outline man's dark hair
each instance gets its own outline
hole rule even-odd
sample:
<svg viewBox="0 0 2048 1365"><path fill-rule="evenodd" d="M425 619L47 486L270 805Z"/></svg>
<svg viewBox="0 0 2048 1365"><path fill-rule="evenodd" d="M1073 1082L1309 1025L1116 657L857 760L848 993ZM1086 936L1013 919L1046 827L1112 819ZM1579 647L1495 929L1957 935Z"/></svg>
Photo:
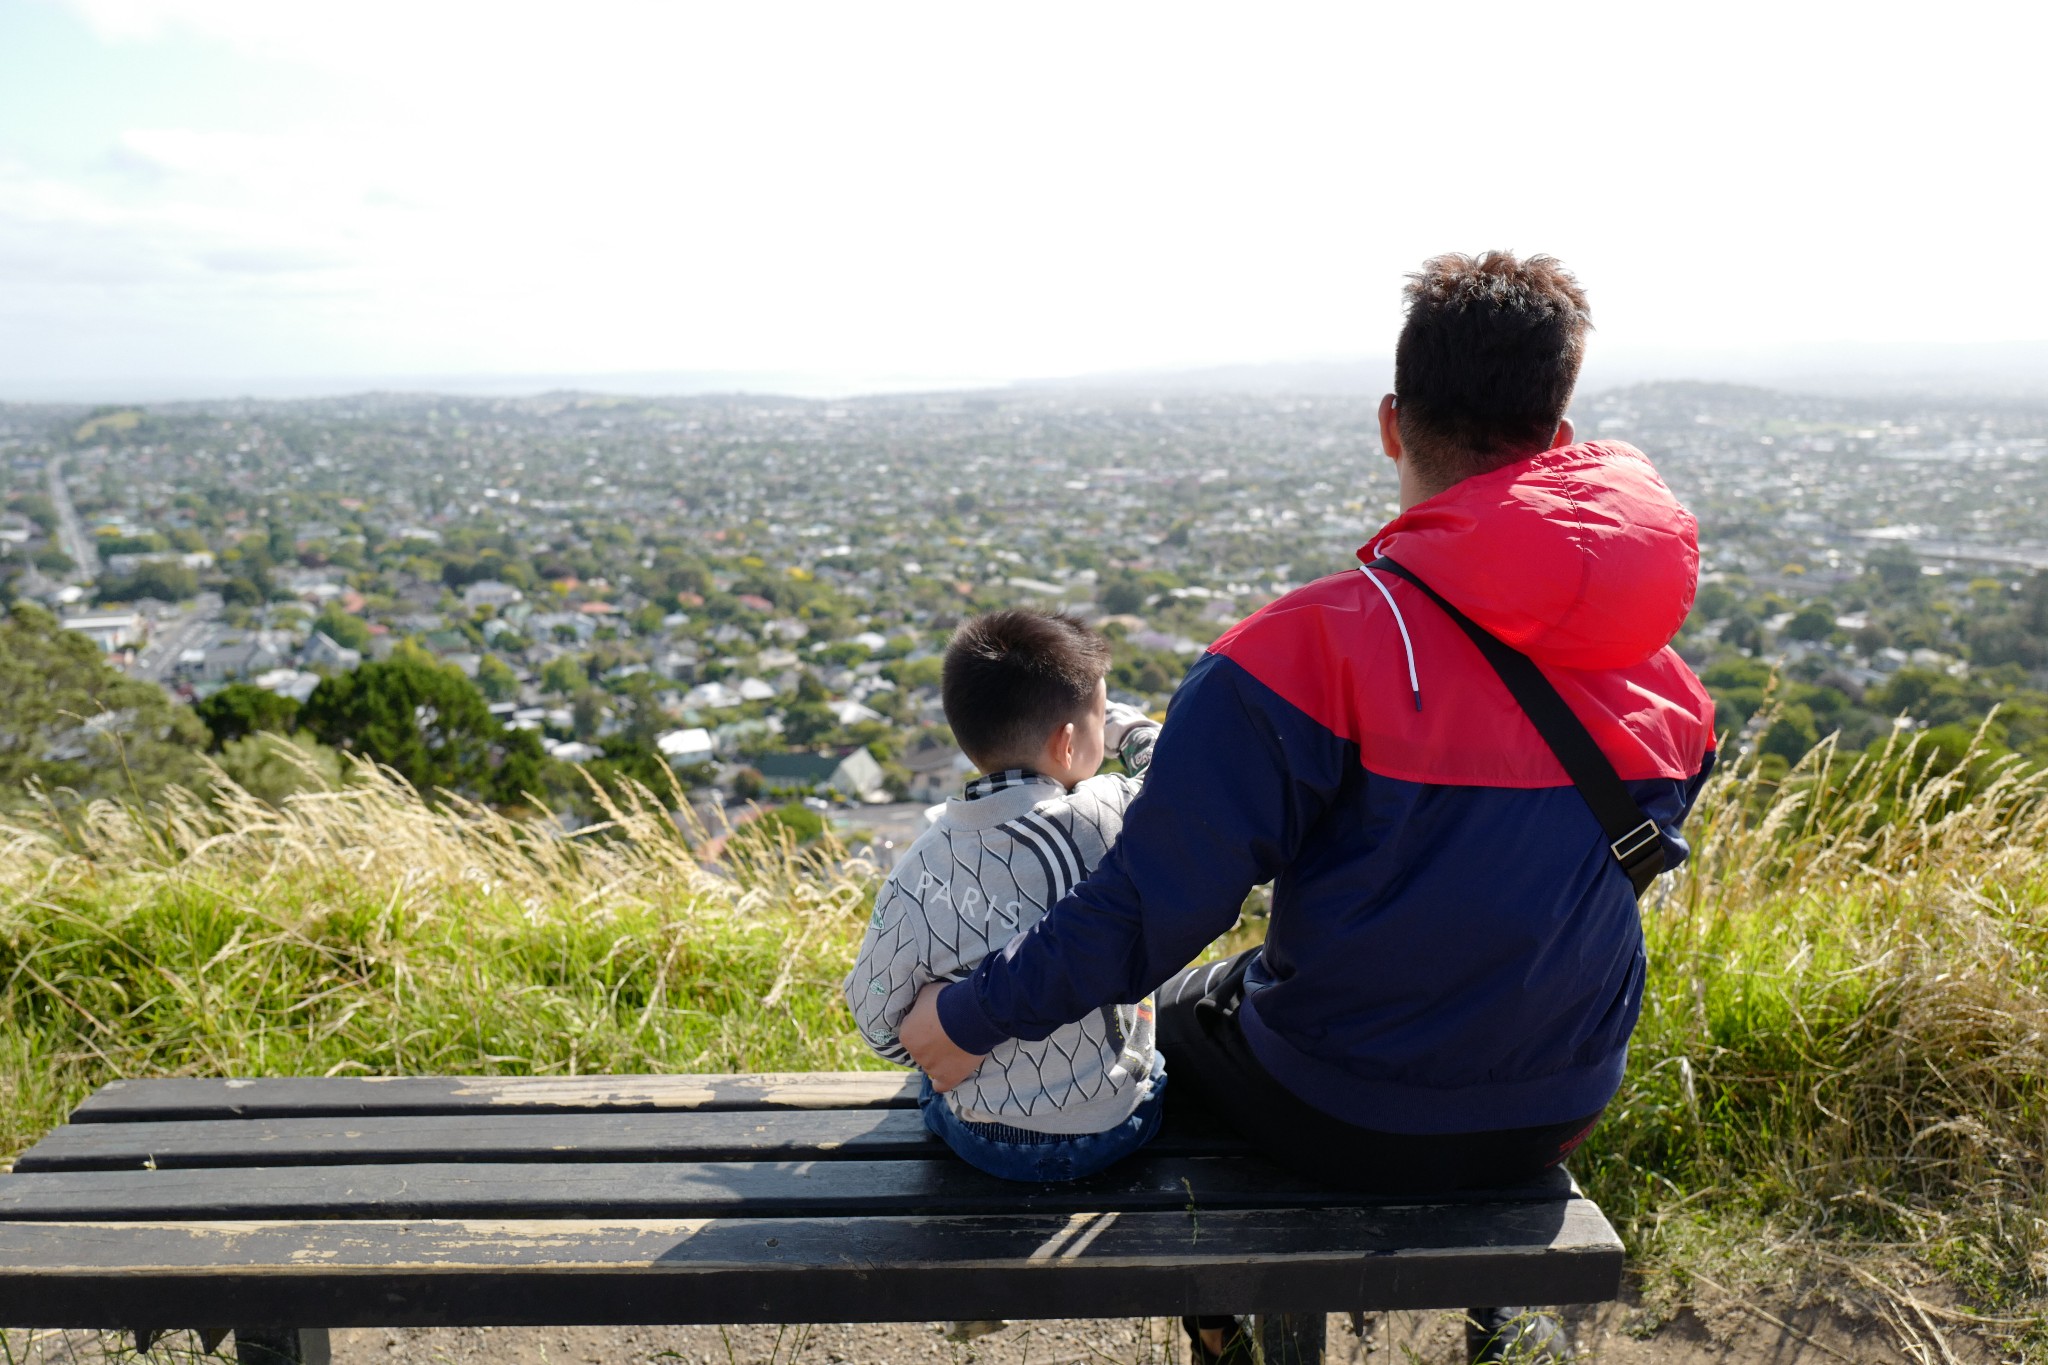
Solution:
<svg viewBox="0 0 2048 1365"><path fill-rule="evenodd" d="M1423 485L1435 492L1545 449L1569 406L1583 357L1584 336L1591 324L1586 298L1576 280L1552 256L1536 255L1522 262L1509 252L1493 251L1476 257L1450 253L1428 260L1406 285L1407 316L1396 348L1395 391L1401 442Z"/></svg>
<svg viewBox="0 0 2048 1365"><path fill-rule="evenodd" d="M1111 660L1107 640L1071 615L1005 609L973 618L960 625L946 647L942 669L942 701L947 720L961 749L983 770L1036 753L1055 728L1084 716Z"/></svg>

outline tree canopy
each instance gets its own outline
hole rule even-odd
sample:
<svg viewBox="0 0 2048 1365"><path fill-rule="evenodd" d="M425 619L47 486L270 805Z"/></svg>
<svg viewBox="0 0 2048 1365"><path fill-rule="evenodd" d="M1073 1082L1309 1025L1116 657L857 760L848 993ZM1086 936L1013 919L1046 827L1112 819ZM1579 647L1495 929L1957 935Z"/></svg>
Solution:
<svg viewBox="0 0 2048 1365"><path fill-rule="evenodd" d="M514 800L537 782L541 757L537 739L528 731L506 731L490 713L484 697L457 667L438 662L417 647L402 646L385 662L367 662L349 673L328 677L315 689L300 713L300 723L322 742L390 767L423 792L444 789L489 799Z"/></svg>
<svg viewBox="0 0 2048 1365"><path fill-rule="evenodd" d="M260 732L288 735L295 728L300 708L293 698L245 683L231 683L198 703L193 709L211 735L213 748L217 751L233 742Z"/></svg>
<svg viewBox="0 0 2048 1365"><path fill-rule="evenodd" d="M16 605L0 625L0 794L0 800L18 800L29 782L76 791L81 797L122 796L154 797L166 784L190 782L200 770L197 755L207 732L190 710L178 705L156 684L128 678L110 666L89 637L63 629L54 616L34 606Z"/></svg>

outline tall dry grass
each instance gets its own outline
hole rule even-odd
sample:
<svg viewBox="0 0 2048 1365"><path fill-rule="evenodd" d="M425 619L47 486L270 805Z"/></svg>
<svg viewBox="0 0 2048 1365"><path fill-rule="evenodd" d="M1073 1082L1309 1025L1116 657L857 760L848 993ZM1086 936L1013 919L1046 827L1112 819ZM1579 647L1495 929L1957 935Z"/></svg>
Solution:
<svg viewBox="0 0 2048 1365"><path fill-rule="evenodd" d="M431 806L395 775L358 764L341 784L321 783L273 808L222 781L207 800L177 789L148 809L101 801L79 809L51 802L0 824L0 1154L20 1150L104 1079L145 1074L551 1073L851 1067L873 1063L841 1019L836 982L850 966L874 877L830 843L800 851L786 840L739 840L729 875L713 875L693 858L690 838L646 791L606 804L606 820L570 835L454 800Z"/></svg>
<svg viewBox="0 0 2048 1365"><path fill-rule="evenodd" d="M1580 1164L1579 1176L1625 1228L1640 1259L1690 1278L1845 1280L1869 1289L1912 1349L1941 1360L1942 1334L1958 1325L2048 1348L2048 773L1990 754L1981 734L1964 763L1944 772L1939 753L1900 735L1879 755L1844 755L1825 742L1780 783L1767 782L1754 759L1739 761L1713 779L1692 827L1696 858L1645 905L1651 972L1627 1083Z"/></svg>

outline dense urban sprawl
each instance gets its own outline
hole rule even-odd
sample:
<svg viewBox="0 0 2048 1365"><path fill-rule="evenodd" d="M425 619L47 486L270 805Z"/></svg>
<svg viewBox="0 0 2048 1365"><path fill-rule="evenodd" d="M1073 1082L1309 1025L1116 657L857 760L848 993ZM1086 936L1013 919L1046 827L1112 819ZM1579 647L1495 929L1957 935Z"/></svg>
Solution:
<svg viewBox="0 0 2048 1365"><path fill-rule="evenodd" d="M1190 660L1226 626L1298 583L1339 571L1396 505L1367 399L1020 391L863 399L360 396L346 399L114 408L0 407L0 595L16 606L0 642L9 688L60 658L79 691L19 698L0 777L95 795L171 780L203 751L260 794L284 794L351 751L386 762L420 784L584 820L600 787L630 777L665 790L670 772L702 814L767 798L849 808L866 829L947 795L971 769L947 734L936 691L939 649L959 618L996 605L1057 606L1089 618L1116 642L1112 694L1161 711ZM1677 645L1717 694L1725 729L1790 765L1830 732L1861 749L1902 728L1928 732L1955 757L1987 714L1996 744L2048 761L2047 409L1984 403L1824 398L1722 386L1658 384L1581 397L1574 414L1583 436L1627 440L1646 450L1701 519L1702 591ZM287 755L260 731L296 736Z"/></svg>

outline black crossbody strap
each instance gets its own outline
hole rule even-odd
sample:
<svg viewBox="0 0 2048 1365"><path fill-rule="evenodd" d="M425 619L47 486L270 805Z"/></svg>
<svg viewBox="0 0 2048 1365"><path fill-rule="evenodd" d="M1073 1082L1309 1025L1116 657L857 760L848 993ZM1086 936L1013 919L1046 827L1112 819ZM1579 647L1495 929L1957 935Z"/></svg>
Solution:
<svg viewBox="0 0 2048 1365"><path fill-rule="evenodd" d="M1643 811L1581 721L1533 661L1479 626L1411 571L1382 556L1366 567L1395 574L1424 593L1462 629L1491 665L1559 761L1602 826L1613 855L1640 897L1666 866L1659 828Z"/></svg>

